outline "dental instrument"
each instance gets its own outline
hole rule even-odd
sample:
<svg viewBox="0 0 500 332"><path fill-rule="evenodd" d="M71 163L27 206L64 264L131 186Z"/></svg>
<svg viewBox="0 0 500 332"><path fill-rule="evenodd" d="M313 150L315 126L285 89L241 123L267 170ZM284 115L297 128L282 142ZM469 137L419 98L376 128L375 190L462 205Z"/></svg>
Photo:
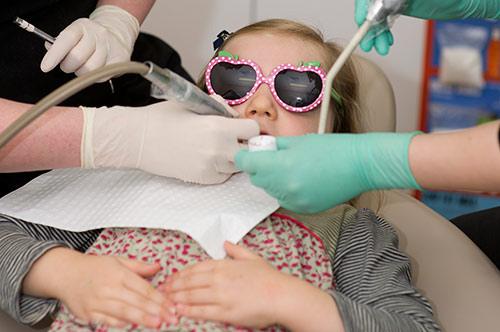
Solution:
<svg viewBox="0 0 500 332"><path fill-rule="evenodd" d="M131 62L121 62L100 68L75 78L58 88L34 105L6 128L0 135L0 149L4 146L19 132L47 110L51 107L60 103L76 93L93 84L103 79L128 73L133 73L142 75L143 77L152 82L152 92L154 97L158 98L175 100L186 106L187 109L193 112L204 115L216 115L230 117L234 116L220 103L197 87L173 72L165 68L161 68L150 62L145 63Z"/></svg>
<svg viewBox="0 0 500 332"><path fill-rule="evenodd" d="M341 53L328 73L326 77L325 86L325 91L332 91L333 80L350 56L354 50L359 44L363 38L371 28L379 24L384 24L388 23L388 20L399 14L406 8L407 0L374 0L369 5L365 21L360 27L348 44ZM324 134L326 130L326 122L328 114L330 102L330 93L324 93L321 107L318 134Z"/></svg>
<svg viewBox="0 0 500 332"><path fill-rule="evenodd" d="M51 44L53 44L55 40L55 38L31 24L25 20L18 17L17 16L13 22L14 23L23 29L27 31L35 34Z"/></svg>
<svg viewBox="0 0 500 332"><path fill-rule="evenodd" d="M227 117L233 117L226 107L196 86L172 71L165 68L160 68L151 62L145 62L151 69L143 76L153 83L151 93L152 96L159 99L175 100L191 111L201 115L221 115Z"/></svg>

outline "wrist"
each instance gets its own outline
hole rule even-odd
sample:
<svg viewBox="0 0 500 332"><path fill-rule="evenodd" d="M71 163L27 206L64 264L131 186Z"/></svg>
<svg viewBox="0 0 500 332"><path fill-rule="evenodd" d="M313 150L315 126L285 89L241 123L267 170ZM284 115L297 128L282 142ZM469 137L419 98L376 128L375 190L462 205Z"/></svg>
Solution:
<svg viewBox="0 0 500 332"><path fill-rule="evenodd" d="M130 108L119 106L115 106L110 108L105 107L95 108L80 107L83 113L83 126L81 144L81 167L86 168L98 168L102 167L125 168L137 168L142 147L147 118L147 110Z"/></svg>
<svg viewBox="0 0 500 332"><path fill-rule="evenodd" d="M367 190L386 189L422 189L416 181L410 167L409 158L409 148L412 138L421 133L417 131L408 133L371 133L359 135L355 138L357 139L355 153L360 156L360 160L357 166Z"/></svg>
<svg viewBox="0 0 500 332"><path fill-rule="evenodd" d="M64 291L64 287L62 286L68 279L68 274L61 274L61 267L63 267L69 274L72 269L68 268L80 253L66 247L56 247L49 250L39 258L31 267L23 281L22 290L23 293L33 296L45 298L53 298L60 299L60 297Z"/></svg>
<svg viewBox="0 0 500 332"><path fill-rule="evenodd" d="M343 331L343 324L337 309L336 304L329 294L305 281L293 276L286 276L289 280L283 283L282 293L278 298L278 303L275 303L276 313L275 311L276 323L281 325L292 331Z"/></svg>

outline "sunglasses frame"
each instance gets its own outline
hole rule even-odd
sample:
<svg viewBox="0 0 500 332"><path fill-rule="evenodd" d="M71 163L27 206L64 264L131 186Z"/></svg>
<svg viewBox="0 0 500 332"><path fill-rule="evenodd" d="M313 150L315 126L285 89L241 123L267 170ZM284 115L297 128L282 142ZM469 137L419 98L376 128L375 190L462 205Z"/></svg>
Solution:
<svg viewBox="0 0 500 332"><path fill-rule="evenodd" d="M310 65L295 66L291 64L283 64L279 65L272 70L269 76L265 76L257 63L251 60L243 59L236 59L225 56L219 56L212 59L209 63L205 72L205 83L210 94L216 94L212 86L210 76L213 68L218 64L223 62L235 65L247 65L252 67L256 73L256 80L253 86L250 90L244 97L234 100L229 100L225 99L229 105L238 105L243 103L249 99L258 89L263 84L267 84L274 98L279 105L286 110L292 112L302 113L310 111L316 108L322 102L325 86L326 73L321 67ZM317 98L309 105L302 107L294 107L287 104L280 99L275 89L275 78L281 71L291 69L300 72L313 72L320 76L322 83L321 91Z"/></svg>

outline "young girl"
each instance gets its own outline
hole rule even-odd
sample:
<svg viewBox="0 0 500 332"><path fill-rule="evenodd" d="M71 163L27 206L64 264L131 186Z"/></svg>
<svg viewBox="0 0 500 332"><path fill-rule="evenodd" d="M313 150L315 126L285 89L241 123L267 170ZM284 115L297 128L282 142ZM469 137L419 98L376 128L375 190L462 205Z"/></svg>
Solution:
<svg viewBox="0 0 500 332"><path fill-rule="evenodd" d="M188 236L178 231L116 228L104 230L84 255L64 249L55 255L49 251L38 260L24 280L22 292L34 296L60 299L63 303L52 326L51 331L109 331L117 329L132 331L145 329L127 323L133 321L144 324L143 314L152 316L145 324L165 330L238 330L248 328L271 330L326 331L434 331L439 329L433 319L430 304L411 286L409 259L397 249L398 240L395 232L387 222L365 209L359 211L348 205L342 205L323 213L307 216L280 209L260 223L237 244L226 243L225 248L230 259L212 261L199 245ZM319 119L318 106L324 93L332 96L334 106L329 116L330 132L356 132L357 104L357 84L352 62L346 65L335 80L334 91L324 91L324 75L340 52L335 45L324 42L320 35L306 26L286 20L269 20L247 26L232 34L226 39L206 68L200 84L209 92L221 95L243 117L251 118L258 122L262 133L277 136L293 136L316 132ZM97 281L107 284L101 279L90 279L86 273L99 256L118 256L136 261L153 263L157 267L136 267L134 271L145 277L151 277L150 282L156 289L145 289L139 281L118 280L130 293L127 299L118 299L117 289L98 288L110 296L109 307L96 310L90 319L71 286L91 283ZM139 307L123 303L142 303L149 298L161 308L151 305L145 314ZM72 276L68 282L50 271L60 266ZM67 232L66 238L92 239L96 232L74 234ZM100 271L95 274L112 278L113 272ZM77 249L84 250L89 245L80 240ZM166 300L156 297L158 289L165 295ZM10 223L23 224L11 218ZM116 269L119 263L109 261ZM49 285L40 293L41 285ZM131 264L130 260L119 264Z"/></svg>

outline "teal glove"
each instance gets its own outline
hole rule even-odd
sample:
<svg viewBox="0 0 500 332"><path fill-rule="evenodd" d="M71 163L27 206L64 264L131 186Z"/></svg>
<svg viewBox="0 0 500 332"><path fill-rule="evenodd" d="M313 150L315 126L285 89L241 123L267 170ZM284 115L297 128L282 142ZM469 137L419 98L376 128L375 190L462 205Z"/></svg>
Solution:
<svg viewBox="0 0 500 332"><path fill-rule="evenodd" d="M427 19L456 19L473 17L476 18L487 18L500 19L500 1L496 0L407 0L408 4L406 9L403 13L404 15ZM381 27L375 27L370 30L362 41L360 46L364 51L368 52L375 46L376 51L382 55L386 55L390 47L393 43L393 37L388 27L380 31ZM367 12L368 4L370 0L356 0L355 5L355 21L359 26L364 22Z"/></svg>
<svg viewBox="0 0 500 332"><path fill-rule="evenodd" d="M411 140L418 132L400 134L388 133L307 135L303 136L277 138L278 151L249 152L241 149L235 157L237 167L250 174L251 181L254 185L262 188L277 199L282 207L300 213L313 213L322 211L349 200L366 191L378 189L409 188L421 189L410 171L408 159L408 149Z"/></svg>

